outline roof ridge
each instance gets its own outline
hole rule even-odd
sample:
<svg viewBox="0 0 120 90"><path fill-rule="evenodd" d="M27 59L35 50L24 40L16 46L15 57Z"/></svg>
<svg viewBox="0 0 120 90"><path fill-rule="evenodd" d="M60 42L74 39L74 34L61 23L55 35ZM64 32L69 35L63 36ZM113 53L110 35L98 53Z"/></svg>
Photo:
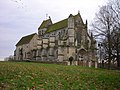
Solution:
<svg viewBox="0 0 120 90"><path fill-rule="evenodd" d="M48 28L45 33L47 33L57 30L61 28L63 28L67 26L67 22L68 18L64 19L55 23L54 23L48 27Z"/></svg>
<svg viewBox="0 0 120 90"><path fill-rule="evenodd" d="M21 38L25 37L30 36L38 33L34 33L32 34L26 35Z"/></svg>
<svg viewBox="0 0 120 90"><path fill-rule="evenodd" d="M61 20L54 23L52 25L56 24L65 20L69 18L67 18L62 20Z"/></svg>

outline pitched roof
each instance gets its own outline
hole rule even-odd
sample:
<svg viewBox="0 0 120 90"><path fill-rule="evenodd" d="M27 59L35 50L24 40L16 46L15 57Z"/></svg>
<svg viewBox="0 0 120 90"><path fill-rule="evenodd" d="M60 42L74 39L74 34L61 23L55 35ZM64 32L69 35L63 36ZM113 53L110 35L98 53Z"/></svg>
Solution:
<svg viewBox="0 0 120 90"><path fill-rule="evenodd" d="M68 23L68 18L65 19L60 21L56 23L50 25L47 29L45 33L49 33L54 31L57 30L67 27ZM46 20L44 20L38 29L41 29L46 27L46 25L50 19ZM72 16L74 15L70 14L69 17L73 16L76 21L77 17L80 17L81 19L82 20L80 13L78 13L79 14ZM82 21L82 22L83 22L84 21Z"/></svg>
<svg viewBox="0 0 120 90"><path fill-rule="evenodd" d="M29 43L33 37L36 33L32 34L22 37L18 43L15 45L18 46Z"/></svg>
<svg viewBox="0 0 120 90"><path fill-rule="evenodd" d="M52 25L48 27L47 31L44 33L48 33L59 29L67 27L67 20L69 19L65 19L63 20L53 24Z"/></svg>
<svg viewBox="0 0 120 90"><path fill-rule="evenodd" d="M48 20L44 20L38 29L41 29L45 28L49 21L51 21L51 19L46 19Z"/></svg>
<svg viewBox="0 0 120 90"><path fill-rule="evenodd" d="M40 26L39 29L45 28L45 26L48 20L44 20Z"/></svg>
<svg viewBox="0 0 120 90"><path fill-rule="evenodd" d="M60 21L51 25L52 26L49 26L45 33L53 32L53 31L64 28L68 26L68 18L65 19ZM71 14L68 16L71 17L72 16L75 18L73 19L77 19L77 17L79 13L78 14L73 16L73 15ZM79 16L80 16L80 15L79 14Z"/></svg>

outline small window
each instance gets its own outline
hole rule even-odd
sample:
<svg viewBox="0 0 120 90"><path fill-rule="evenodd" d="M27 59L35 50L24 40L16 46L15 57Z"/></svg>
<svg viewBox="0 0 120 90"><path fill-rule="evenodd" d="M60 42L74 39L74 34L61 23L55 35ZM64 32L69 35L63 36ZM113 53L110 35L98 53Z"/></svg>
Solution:
<svg viewBox="0 0 120 90"><path fill-rule="evenodd" d="M63 33L65 33L65 30L63 30Z"/></svg>
<svg viewBox="0 0 120 90"><path fill-rule="evenodd" d="M77 54L77 49L75 51Z"/></svg>
<svg viewBox="0 0 120 90"><path fill-rule="evenodd" d="M59 39L60 37L60 31L58 35L59 35Z"/></svg>
<svg viewBox="0 0 120 90"><path fill-rule="evenodd" d="M67 47L67 53L69 53L69 47Z"/></svg>
<svg viewBox="0 0 120 90"><path fill-rule="evenodd" d="M44 32L44 30L42 30L42 35Z"/></svg>

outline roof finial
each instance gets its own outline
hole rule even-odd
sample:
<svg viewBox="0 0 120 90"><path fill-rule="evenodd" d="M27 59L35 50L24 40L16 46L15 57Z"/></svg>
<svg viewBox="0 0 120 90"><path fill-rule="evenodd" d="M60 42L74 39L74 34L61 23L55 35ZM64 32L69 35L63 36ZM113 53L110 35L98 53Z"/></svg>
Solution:
<svg viewBox="0 0 120 90"><path fill-rule="evenodd" d="M69 17L73 17L72 13L71 15L70 13Z"/></svg>
<svg viewBox="0 0 120 90"><path fill-rule="evenodd" d="M51 19L50 15L49 18L50 19Z"/></svg>

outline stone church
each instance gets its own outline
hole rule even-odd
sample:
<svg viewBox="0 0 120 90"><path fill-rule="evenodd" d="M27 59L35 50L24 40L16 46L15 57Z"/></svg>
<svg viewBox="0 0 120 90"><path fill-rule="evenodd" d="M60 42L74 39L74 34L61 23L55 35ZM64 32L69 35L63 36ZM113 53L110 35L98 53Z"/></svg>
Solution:
<svg viewBox="0 0 120 90"><path fill-rule="evenodd" d="M42 61L61 62L67 62L68 66L69 64L76 65L81 65L88 66L90 67L93 63L95 67L97 65L96 58L96 42L92 35L92 32L90 35L88 32L87 21L86 19L86 23L84 23L81 16L79 12L78 13L77 15L73 15L71 14L65 19L55 23L54 24L49 16L49 19L43 21L39 27L38 30L38 35L36 34L29 35L24 37L16 44L16 48L15 53L16 60L21 60L19 59L26 60L33 60ZM27 43L25 43L23 42L28 40L26 38L30 37L31 35L31 39L29 39ZM31 42L34 42L35 45L31 45L30 41ZM27 46L31 49L26 50L25 50ZM31 48L29 47L30 45L35 48ZM27 40L22 40L22 39L26 39ZM21 55L22 53L22 57L21 59ZM25 44L26 46L26 47L24 46ZM69 59L72 58L72 60Z"/></svg>

